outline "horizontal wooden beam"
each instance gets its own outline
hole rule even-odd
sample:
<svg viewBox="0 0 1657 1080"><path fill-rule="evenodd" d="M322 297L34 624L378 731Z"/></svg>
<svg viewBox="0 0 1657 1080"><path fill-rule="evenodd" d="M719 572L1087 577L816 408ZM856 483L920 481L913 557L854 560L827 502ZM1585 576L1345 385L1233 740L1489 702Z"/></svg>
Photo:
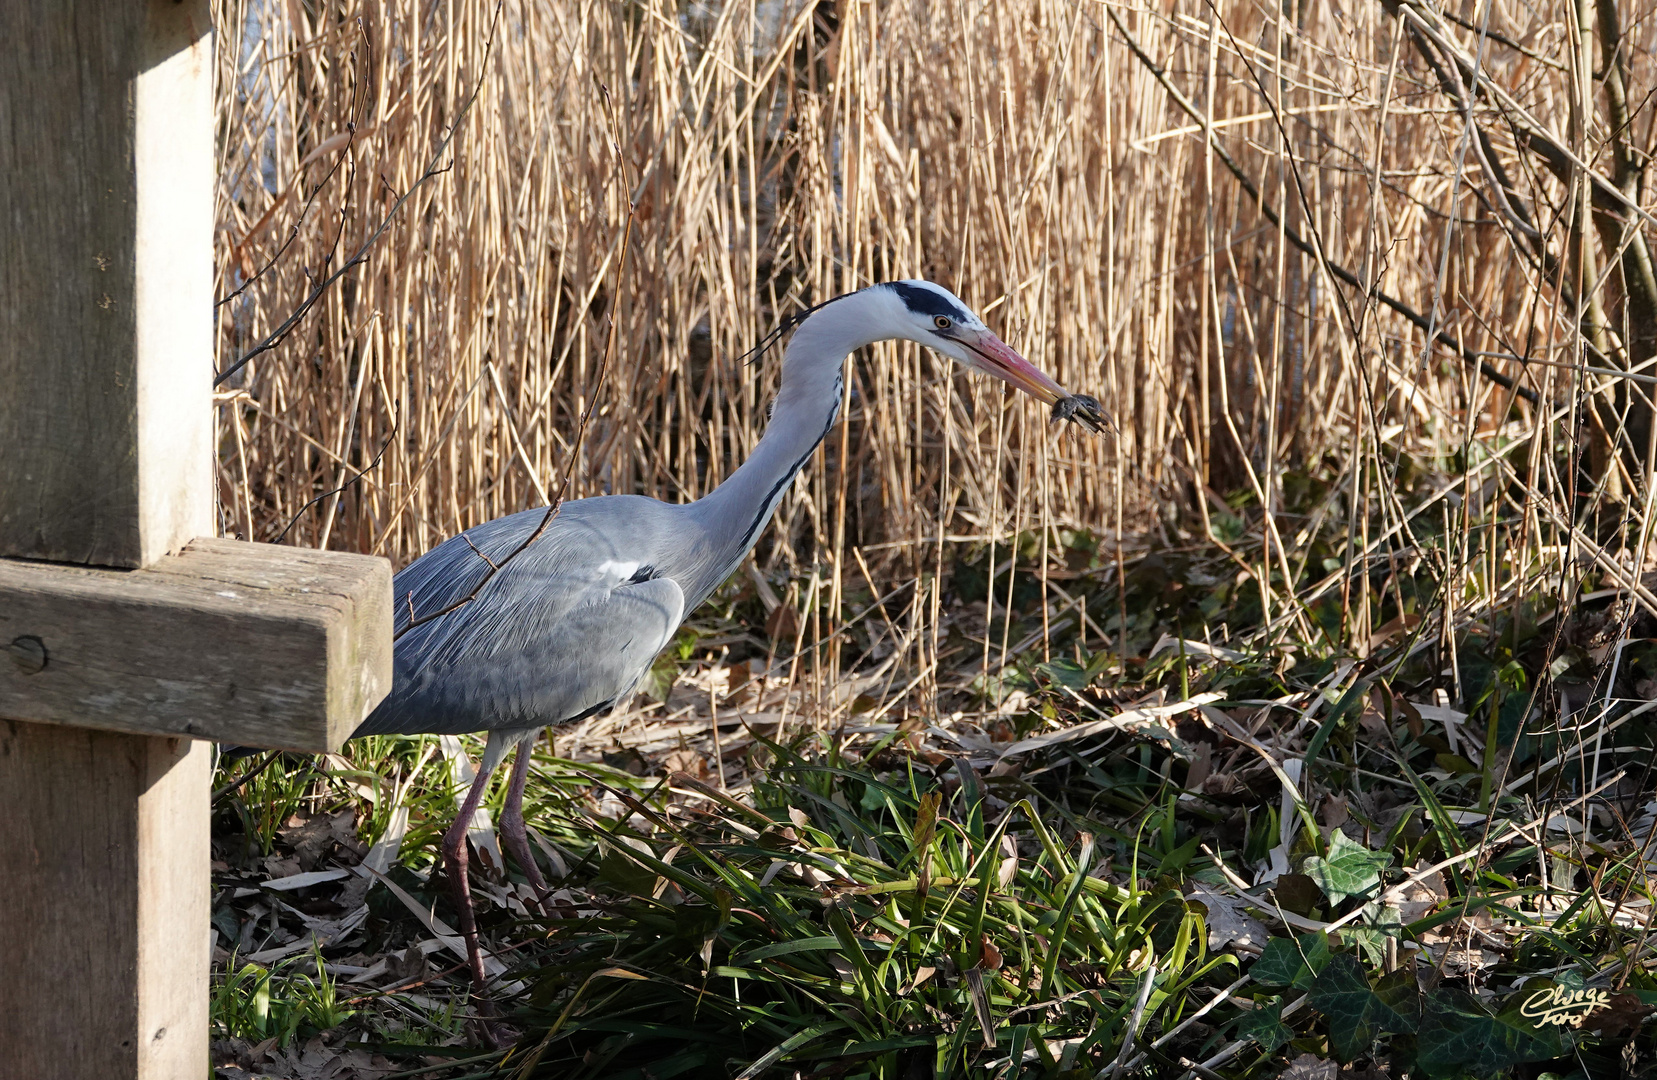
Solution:
<svg viewBox="0 0 1657 1080"><path fill-rule="evenodd" d="M0 718L313 751L336 750L391 687L392 672L391 565L382 558L216 539L200 539L141 570L105 570L0 558Z"/></svg>

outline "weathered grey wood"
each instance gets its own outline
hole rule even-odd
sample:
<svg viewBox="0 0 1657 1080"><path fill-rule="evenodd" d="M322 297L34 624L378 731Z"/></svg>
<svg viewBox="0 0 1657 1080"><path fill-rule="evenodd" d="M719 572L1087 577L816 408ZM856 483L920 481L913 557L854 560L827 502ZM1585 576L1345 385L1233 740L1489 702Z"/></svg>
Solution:
<svg viewBox="0 0 1657 1080"><path fill-rule="evenodd" d="M211 532L212 209L213 203L211 27L207 0L5 0L0 3L0 148L0 553L133 568L155 562L196 535ZM210 748L199 742L0 720L0 1076L161 1080L202 1075L207 1055ZM0 640L7 684L21 678L62 698L75 657L152 657L164 644L112 652L82 621L102 609L65 581L63 602L35 641ZM91 724L109 720L126 702L106 678L103 700L93 678L78 691ZM0 594L0 620L36 614L16 596ZM185 633L173 666L182 667L204 640ZM90 574L35 563L17 576ZM133 633L171 629L138 620ZM67 659L56 665L51 651L60 639ZM102 576L146 580L144 571Z"/></svg>
<svg viewBox="0 0 1657 1080"><path fill-rule="evenodd" d="M38 1080L170 1080L205 1076L208 1032L210 747L202 743L0 721L0 954L0 1076Z"/></svg>
<svg viewBox="0 0 1657 1080"><path fill-rule="evenodd" d="M210 749L199 738L318 750L337 747L391 685L390 567L382 560L212 540L189 541L212 532L213 114L209 0L0 0L0 494L0 557L0 586L0 1080L169 1080L202 1075L207 1067Z"/></svg>
<svg viewBox="0 0 1657 1080"><path fill-rule="evenodd" d="M209 0L6 0L0 4L0 147L4 147L0 207L0 554L125 567L144 566L198 535L211 533L213 125Z"/></svg>
<svg viewBox="0 0 1657 1080"><path fill-rule="evenodd" d="M0 717L156 735L179 735L251 745L320 751L336 749L391 687L391 565L383 558L202 538L143 570L127 571L74 567L0 558Z"/></svg>

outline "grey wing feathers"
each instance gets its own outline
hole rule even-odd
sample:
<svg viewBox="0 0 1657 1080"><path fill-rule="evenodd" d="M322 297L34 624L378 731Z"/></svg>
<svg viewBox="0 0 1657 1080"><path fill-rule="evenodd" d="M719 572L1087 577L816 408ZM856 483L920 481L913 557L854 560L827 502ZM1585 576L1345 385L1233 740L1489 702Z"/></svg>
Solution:
<svg viewBox="0 0 1657 1080"><path fill-rule="evenodd" d="M501 564L520 544L533 535L545 513L537 509L495 519L448 539L396 574L394 582L394 628L400 636L412 620L433 614L469 595L486 576L492 563ZM556 519L548 531L557 534ZM544 533L533 547L549 537Z"/></svg>
<svg viewBox="0 0 1657 1080"><path fill-rule="evenodd" d="M572 516L556 518L550 528L488 580L468 604L404 632L394 647L394 691L354 734L464 732L529 728L570 721L604 708L631 690L676 630L684 612L684 594L673 579L617 573L628 565L612 539ZM498 519L449 540L400 572L395 579L398 630L469 595L488 574L489 560L499 564L540 525L543 510Z"/></svg>

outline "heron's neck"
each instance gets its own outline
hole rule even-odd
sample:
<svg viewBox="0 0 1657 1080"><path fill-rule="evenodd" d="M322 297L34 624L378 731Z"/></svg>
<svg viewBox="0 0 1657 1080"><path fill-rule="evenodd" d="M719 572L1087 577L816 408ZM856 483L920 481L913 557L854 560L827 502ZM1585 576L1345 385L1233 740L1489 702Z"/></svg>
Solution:
<svg viewBox="0 0 1657 1080"><path fill-rule="evenodd" d="M860 292L838 300L811 316L797 328L785 352L782 378L765 433L745 462L712 492L689 507L702 522L717 552L710 589L729 575L752 548L790 484L831 429L839 411L843 391L842 370L845 357L855 349L893 335L882 326L881 309Z"/></svg>

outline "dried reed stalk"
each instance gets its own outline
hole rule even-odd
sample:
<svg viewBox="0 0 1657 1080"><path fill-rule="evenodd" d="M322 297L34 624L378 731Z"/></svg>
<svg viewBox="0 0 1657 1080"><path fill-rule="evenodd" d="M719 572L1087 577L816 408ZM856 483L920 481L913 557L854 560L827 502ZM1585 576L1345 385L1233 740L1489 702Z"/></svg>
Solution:
<svg viewBox="0 0 1657 1080"><path fill-rule="evenodd" d="M1261 546L1246 559L1276 627L1311 632L1282 592L1321 535L1352 535L1338 588L1361 638L1378 600L1350 569L1412 529L1395 485L1400 454L1464 464L1459 490L1476 509L1518 485L1571 515L1609 499L1643 542L1651 528L1649 386L1607 375L1651 360L1639 255L1652 233L1637 168L1651 142L1657 25L1652 1L1545 7L1489 0L1438 14L1376 3L1261 6L1229 0L1115 4L1006 0L983 5L757 1L713 5L505 2L493 55L483 62L494 4L480 0L220 0L220 267L222 363L265 337L416 181L474 90L477 102L447 151L449 170L416 191L363 265L323 296L296 333L233 376L222 404L221 499L224 532L272 539L308 501L356 476L390 443L380 465L298 518L291 542L385 553L402 563L468 525L544 502L550 480L572 466L572 496L624 491L683 501L713 488L760 438L778 357L747 367L732 362L793 306L886 279L924 275L952 287L1065 386L1096 393L1116 416L1119 440L1049 431L1041 411L910 346L882 346L853 365L844 423L783 505L760 559L811 576L812 639L830 639L861 548L875 587L946 571L945 536L1005 542L1034 528L1043 557L1015 569L1046 575L1051 528L1203 535L1223 492L1253 492ZM936 664L939 589L923 583L901 620L906 664ZM625 216L600 85L611 93L638 210L625 276L617 280ZM1525 562L1472 544L1464 529L1452 575L1481 575L1500 594ZM1287 476L1332 468L1334 497L1312 518L1283 517ZM565 460L593 387L612 310L619 349L578 460ZM1572 549L1554 514L1530 514L1515 551ZM1591 429L1595 472L1556 469L1576 417ZM1456 350L1536 393L1537 405L1478 378ZM1422 316L1425 328L1376 299L1383 292Z"/></svg>

